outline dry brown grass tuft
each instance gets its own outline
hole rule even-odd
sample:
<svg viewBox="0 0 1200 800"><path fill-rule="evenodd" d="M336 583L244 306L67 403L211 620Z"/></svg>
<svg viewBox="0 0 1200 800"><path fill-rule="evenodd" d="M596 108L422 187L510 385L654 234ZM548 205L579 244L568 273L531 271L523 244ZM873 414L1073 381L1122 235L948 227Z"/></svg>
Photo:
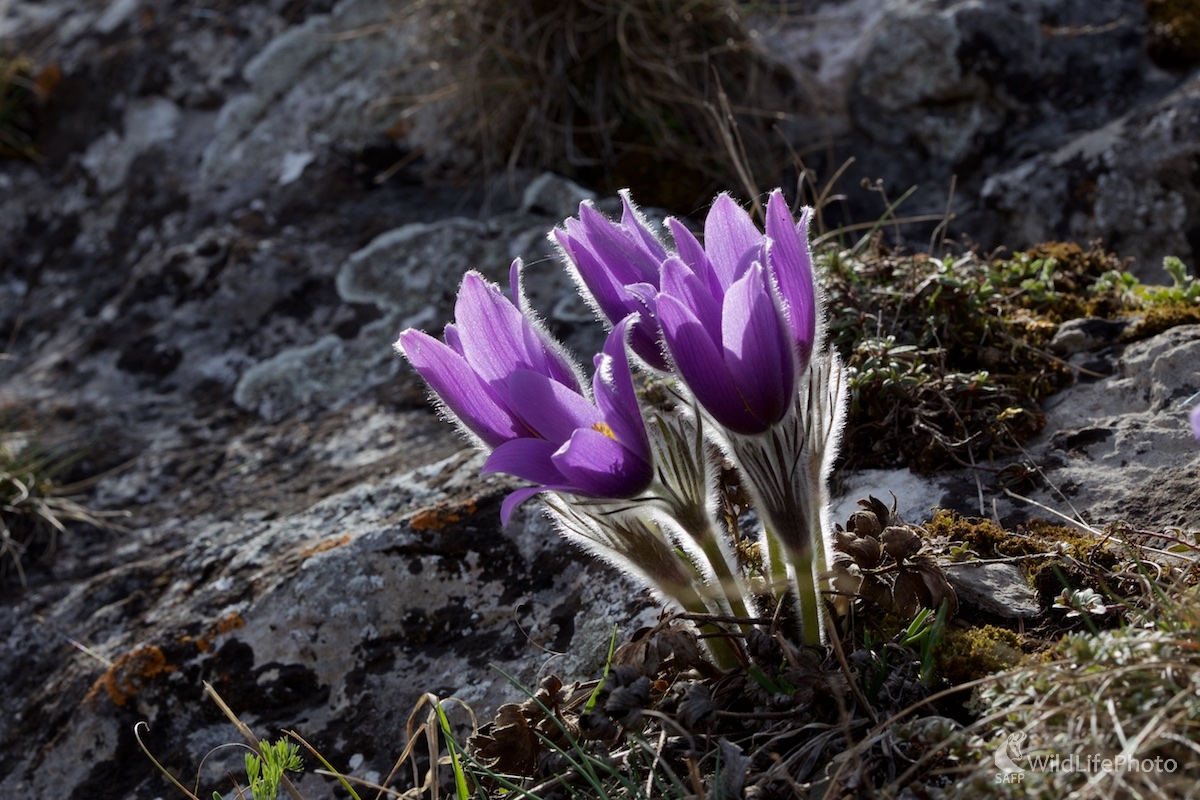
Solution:
<svg viewBox="0 0 1200 800"><path fill-rule="evenodd" d="M709 199L715 189L736 187L753 197L757 179L775 186L788 159L783 140L773 126L796 106L797 88L789 73L758 46L743 19L745 4L724 0L455 0L430 5L431 55L446 81L427 98L438 106L449 149L457 151L462 167L491 172L513 167L551 169L605 190L629 186L644 202L690 210Z"/></svg>
<svg viewBox="0 0 1200 800"><path fill-rule="evenodd" d="M14 573L21 584L26 584L23 563L52 554L67 523L82 523L100 528L118 528L111 519L127 515L123 512L97 511L89 509L80 502L80 493L91 486L96 478L64 485L58 478L73 462L72 457L60 455L38 443L30 433L20 430L15 418L0 418L0 580Z"/></svg>

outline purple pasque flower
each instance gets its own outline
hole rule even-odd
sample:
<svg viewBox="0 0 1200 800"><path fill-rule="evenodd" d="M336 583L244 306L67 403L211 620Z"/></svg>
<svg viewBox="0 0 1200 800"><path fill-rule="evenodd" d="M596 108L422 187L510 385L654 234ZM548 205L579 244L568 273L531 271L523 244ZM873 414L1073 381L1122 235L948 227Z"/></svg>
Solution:
<svg viewBox="0 0 1200 800"><path fill-rule="evenodd" d="M541 485L512 492L501 507L505 524L518 504L539 491L554 490L598 498L630 498L646 488L652 477L650 446L635 392L625 348L632 316L617 323L597 357L591 397L585 395L578 372L561 347L528 312L522 314L518 263L513 264L515 303L475 271L466 274L455 305L455 323L446 326L444 342L412 328L402 332L396 345L430 386L444 408L491 453L482 472L505 472Z"/></svg>
<svg viewBox="0 0 1200 800"><path fill-rule="evenodd" d="M774 191L768 203L766 236L727 194L719 195L706 219L703 248L682 224L668 219L679 253L664 260L655 305L663 340L678 373L698 401L719 423L735 433L749 435L763 432L782 419L795 401L796 375L806 369L816 338L816 298L806 237L801 235L807 220L803 217L799 227L793 222L781 192Z"/></svg>
<svg viewBox="0 0 1200 800"><path fill-rule="evenodd" d="M553 230L552 236L561 248L577 279L599 314L613 323L635 313L640 321L631 332L630 346L649 366L660 371L669 369L659 342L658 328L652 320L653 310L650 304L657 290L660 267L667 255L667 250L632 201L628 190L622 190L623 213L620 222L614 222L598 212L588 200L580 204L579 217L566 219L563 228Z"/></svg>
<svg viewBox="0 0 1200 800"><path fill-rule="evenodd" d="M549 490L596 498L631 498L646 489L654 475L649 443L626 352L627 333L635 318L631 315L617 323L608 336L601 353L594 357L593 401L545 375L527 369L515 370L509 380L510 396L523 422L533 431L533 436L514 438L498 446L485 463L482 473L505 472L541 485L520 489L510 494L502 504L502 519L506 524L519 504L533 495Z"/></svg>
<svg viewBox="0 0 1200 800"><path fill-rule="evenodd" d="M1200 405L1196 405L1190 413L1190 419L1194 435L1197 440L1200 440Z"/></svg>
<svg viewBox="0 0 1200 800"><path fill-rule="evenodd" d="M455 305L456 322L445 326L444 343L415 328L402 331L395 347L423 377L444 409L484 446L492 449L514 438L534 435L518 410L509 385L514 371L534 372L577 394L581 389L581 376L562 346L477 271L465 274ZM512 275L519 275L519 262L514 262Z"/></svg>

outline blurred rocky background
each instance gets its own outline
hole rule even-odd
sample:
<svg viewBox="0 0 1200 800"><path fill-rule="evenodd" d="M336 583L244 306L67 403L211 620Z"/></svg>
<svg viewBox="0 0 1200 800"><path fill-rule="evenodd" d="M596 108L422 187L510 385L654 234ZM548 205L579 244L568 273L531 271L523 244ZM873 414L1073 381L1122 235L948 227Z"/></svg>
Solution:
<svg viewBox="0 0 1200 800"><path fill-rule="evenodd" d="M449 319L460 275L472 267L503 283L512 257L527 259L530 291L558 334L586 354L598 331L552 259L545 233L592 195L610 211L614 189L630 185L642 205L697 221L720 188L746 199L779 184L805 202L822 201L825 228L874 221L913 186L890 244L922 249L950 210L946 239L1017 250L1045 240L1104 241L1141 278L1159 282L1165 254L1197 267L1200 237L1200 13L1189 0L822 0L750 3L333 0L0 0L0 402L11 448L45 447L64 461L61 477L95 513L128 511L114 531L82 525L26 541L19 574L8 553L0 594L0 794L6 797L146 798L173 794L138 748L133 725L147 720L146 744L187 785L205 752L237 735L201 690L207 680L261 736L294 727L339 766L378 780L404 747L405 720L423 692L460 696L485 716L513 692L491 663L532 685L547 670L581 676L603 663L614 622L627 634L658 613L643 594L567 547L531 507L506 531L497 522L506 479L476 477L480 461L427 407L423 388L390 347L402 326L437 329ZM1120 514L1138 528L1200 527L1200 463L1180 403L1200 388L1200 327L1183 326L1127 348L1101 338L1071 345L1110 372L1050 399L1047 429L1028 454L1094 520ZM894 490L911 522L939 503L973 514L1023 513L967 471L928 477L869 471L841 477L850 499ZM207 783L241 761L238 755L206 762Z"/></svg>

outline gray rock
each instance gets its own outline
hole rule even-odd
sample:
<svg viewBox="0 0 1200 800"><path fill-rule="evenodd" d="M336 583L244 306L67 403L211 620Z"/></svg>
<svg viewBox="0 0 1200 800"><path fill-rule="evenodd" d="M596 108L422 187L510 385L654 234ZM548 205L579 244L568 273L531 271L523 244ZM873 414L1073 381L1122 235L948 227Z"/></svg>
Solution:
<svg viewBox="0 0 1200 800"><path fill-rule="evenodd" d="M1046 346L1049 350L1061 356L1068 356L1092 351L1115 344L1121 335L1129 327L1129 322L1124 320L1109 320L1101 318L1080 318L1064 321Z"/></svg>
<svg viewBox="0 0 1200 800"><path fill-rule="evenodd" d="M395 109L384 99L405 92L411 82L406 76L420 74L415 68L420 49L415 28L396 19L396 6L386 0L342 0L330 13L311 16L302 23L281 32L247 62L241 72L249 90L230 98L222 107L210 142L204 151L200 167L201 179L224 187L227 203L242 202L291 174L295 154L323 150L332 145L356 150L387 138L387 129L395 120Z"/></svg>
<svg viewBox="0 0 1200 800"><path fill-rule="evenodd" d="M1200 79L1194 78L1161 101L1133 110L1097 129L1083 132L1051 153L1041 153L988 178L982 188L983 201L1004 215L1008 230L1026 242L1053 239L1083 241L1104 237L1105 244L1134 259L1133 273L1150 284L1167 282L1161 267L1163 256L1174 255L1192 263L1197 255L1190 232L1200 228L1200 190L1196 190L1197 158L1200 151L1194 132L1200 124Z"/></svg>
<svg viewBox="0 0 1200 800"><path fill-rule="evenodd" d="M63 786L92 787L114 763L133 769L128 783L103 796L144 795L160 783L128 735L139 718L149 723L151 749L186 770L196 765L208 747L238 738L198 690L207 679L261 737L297 724L306 737L345 763L359 753L359 773L387 773L403 739L406 718L426 691L458 698L485 713L513 695L499 669L532 686L542 664L561 674L587 676L602 667L615 621L629 633L657 613L638 591L597 562L574 554L532 507L507 531L498 530L498 503L507 482L476 478L481 458L462 452L337 493L304 510L267 519L250 513L222 521L206 515L173 519L136 534L152 545L136 558L59 589L45 586L2 608L8 648L25 656L4 658L0 672L9 685L0 732L6 754L0 789L7 797L60 795ZM422 462L402 428L388 451L407 450L409 464ZM202 774L213 783L242 757L219 759ZM71 638L88 643L90 654L69 655ZM43 712L59 720L55 732L42 729ZM354 457L346 447L328 443L340 458ZM42 749L20 745L35 740L48 742Z"/></svg>
<svg viewBox="0 0 1200 800"><path fill-rule="evenodd" d="M962 605L1007 619L1029 619L1037 616L1042 611L1037 594L1030 586L1020 568L1016 564L982 560L943 564L945 574L953 587Z"/></svg>
<svg viewBox="0 0 1200 800"><path fill-rule="evenodd" d="M522 196L521 208L525 211L531 211L562 219L576 215L581 201L596 199L594 193L571 181L567 181L551 173L543 173L531 181Z"/></svg>
<svg viewBox="0 0 1200 800"><path fill-rule="evenodd" d="M123 185L133 160L154 146L170 140L176 133L181 115L178 107L164 98L151 98L132 102L125 110L122 136L111 131L93 143L83 157L82 164L95 179L101 193L108 194Z"/></svg>
<svg viewBox="0 0 1200 800"><path fill-rule="evenodd" d="M1155 532L1167 527L1200 530L1200 451L1188 425L1189 400L1200 388L1200 326L1179 326L1155 337L1124 347L1112 376L1076 387L1053 397L1046 403L1047 425L1039 440L1029 448L1034 462L1042 465L1050 488L1034 492L1030 498L1066 516L1101 525L1118 519ZM1039 509L1015 505L1005 498L1000 507L1036 516L1047 516Z"/></svg>
<svg viewBox="0 0 1200 800"><path fill-rule="evenodd" d="M951 238L960 230L986 249L1003 246L1018 250L1046 240L1087 241L1098 236L1135 261L1134 269L1142 278L1162 283L1159 265L1164 254L1190 259L1194 245L1185 232L1194 229L1194 137L1188 74L1160 72L1144 52L1145 10L1140 0L1022 0L876 1L816 2L795 17L764 15L754 23L769 50L781 55L812 103L781 123L793 142L804 142L805 166L815 170L818 188L852 158L839 184L849 223L881 217L886 206L878 193L855 188L880 181L889 202L913 186L919 189L901 206L900 215L955 213ZM894 232L913 247L927 247L933 222ZM827 223L840 221L836 209L826 209Z"/></svg>

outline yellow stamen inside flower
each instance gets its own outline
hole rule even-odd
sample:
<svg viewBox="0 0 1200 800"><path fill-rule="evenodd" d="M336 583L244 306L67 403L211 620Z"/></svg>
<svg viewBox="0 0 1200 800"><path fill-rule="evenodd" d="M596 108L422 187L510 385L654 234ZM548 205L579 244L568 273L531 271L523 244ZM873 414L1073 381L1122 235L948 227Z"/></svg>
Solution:
<svg viewBox="0 0 1200 800"><path fill-rule="evenodd" d="M607 423L601 421L593 424L592 429L597 431L612 439L616 439L615 434Z"/></svg>

